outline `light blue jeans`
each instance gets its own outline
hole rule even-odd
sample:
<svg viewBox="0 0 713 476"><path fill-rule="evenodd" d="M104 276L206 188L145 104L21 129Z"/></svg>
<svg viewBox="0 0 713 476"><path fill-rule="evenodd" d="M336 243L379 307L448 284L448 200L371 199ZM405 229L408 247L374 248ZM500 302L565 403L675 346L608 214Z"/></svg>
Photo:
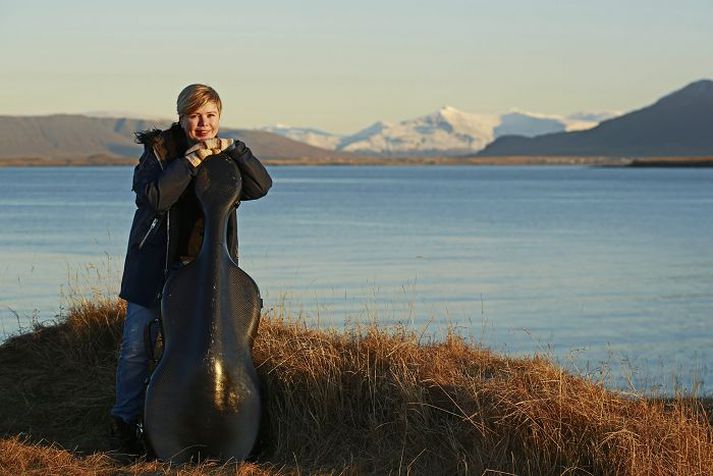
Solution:
<svg viewBox="0 0 713 476"><path fill-rule="evenodd" d="M128 423L135 423L141 418L143 413L146 382L149 372L150 359L144 341L144 333L147 325L159 316L159 309L152 309L127 301L127 309L124 324L116 375L116 401L111 411L112 416L121 418ZM151 345L154 347L158 333L158 326L151 326Z"/></svg>

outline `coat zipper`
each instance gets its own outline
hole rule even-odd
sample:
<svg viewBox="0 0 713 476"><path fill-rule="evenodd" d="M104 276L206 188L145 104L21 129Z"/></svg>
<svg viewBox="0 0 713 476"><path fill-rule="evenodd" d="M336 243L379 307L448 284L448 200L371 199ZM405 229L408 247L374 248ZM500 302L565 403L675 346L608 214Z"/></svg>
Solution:
<svg viewBox="0 0 713 476"><path fill-rule="evenodd" d="M164 280L168 274L169 262L168 262L170 234L170 207L166 212L166 254L164 266ZM156 159L162 171L164 170L163 164L154 147L153 151ZM159 291L159 300L161 299L161 295L162 291Z"/></svg>
<svg viewBox="0 0 713 476"><path fill-rule="evenodd" d="M140 242L138 246L139 251L144 245L149 236L152 232L158 223L159 221L159 217L154 217L148 230Z"/></svg>

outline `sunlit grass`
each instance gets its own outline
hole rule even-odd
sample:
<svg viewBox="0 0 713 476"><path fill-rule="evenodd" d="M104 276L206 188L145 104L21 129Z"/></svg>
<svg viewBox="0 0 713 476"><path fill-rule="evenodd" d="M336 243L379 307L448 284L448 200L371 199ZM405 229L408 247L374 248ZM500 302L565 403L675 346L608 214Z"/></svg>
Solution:
<svg viewBox="0 0 713 476"><path fill-rule="evenodd" d="M0 347L0 428L5 436L0 443L0 474L177 474L390 474L507 474L532 475L577 474L679 475L708 474L713 466L713 433L705 407L709 401L683 397L666 401L608 391L603 384L570 374L544 357L509 358L473 345L451 332L444 338L436 341L403 327L380 328L375 322L356 323L342 331L309 328L303 319L294 319L281 308L272 309L262 320L253 358L265 387L267 412L257 461L249 463L216 463L178 468L155 462L123 465L113 459L108 440L108 412L113 402L115 364L125 305L120 301L98 297L74 300L61 323L51 326L36 324L32 332L11 338Z"/></svg>

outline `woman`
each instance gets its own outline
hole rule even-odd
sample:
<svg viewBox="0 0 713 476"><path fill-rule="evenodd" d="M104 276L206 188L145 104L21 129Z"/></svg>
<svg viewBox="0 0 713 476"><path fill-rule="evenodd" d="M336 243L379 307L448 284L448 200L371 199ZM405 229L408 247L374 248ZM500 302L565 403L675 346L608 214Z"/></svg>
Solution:
<svg viewBox="0 0 713 476"><path fill-rule="evenodd" d="M134 171L132 190L136 193L136 210L131 228L121 286L120 297L128 301L116 377L116 402L111 411L113 432L123 453L140 453L142 448L135 431L143 413L145 382L148 376L149 362L144 343L144 330L149 322L158 317L162 289L168 270L197 256L201 244L203 229L203 220L200 206L193 192L193 179L205 158L224 151L236 162L242 176L241 200L252 200L264 196L272 185L271 178L263 166L243 142L218 138L222 103L216 91L211 87L201 84L192 84L183 89L177 99L178 122L165 131L157 129L136 133L137 143L144 144L144 151ZM228 245L233 258L237 261L237 219L234 211L228 219Z"/></svg>

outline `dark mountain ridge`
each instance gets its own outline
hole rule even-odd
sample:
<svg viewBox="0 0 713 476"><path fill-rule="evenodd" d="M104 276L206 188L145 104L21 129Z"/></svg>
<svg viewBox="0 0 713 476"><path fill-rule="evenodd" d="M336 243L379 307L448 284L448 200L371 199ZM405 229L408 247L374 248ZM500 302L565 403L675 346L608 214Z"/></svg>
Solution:
<svg viewBox="0 0 713 476"><path fill-rule="evenodd" d="M595 128L583 131L548 134L531 138L516 136L503 136L487 146L478 156L641 156L713 156L713 80L700 80L659 99L654 104L618 117L604 121Z"/></svg>

